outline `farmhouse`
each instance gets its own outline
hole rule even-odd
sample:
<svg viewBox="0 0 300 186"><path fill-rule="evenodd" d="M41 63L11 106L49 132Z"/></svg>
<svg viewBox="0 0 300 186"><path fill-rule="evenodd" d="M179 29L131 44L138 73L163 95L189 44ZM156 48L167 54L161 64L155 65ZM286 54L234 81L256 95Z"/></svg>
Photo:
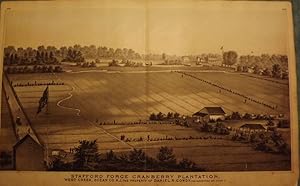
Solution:
<svg viewBox="0 0 300 186"><path fill-rule="evenodd" d="M190 57L188 56L182 56L181 60L183 60L181 61L185 63L186 62L190 62Z"/></svg>
<svg viewBox="0 0 300 186"><path fill-rule="evenodd" d="M257 132L262 132L266 130L261 124L246 124L242 125L239 129L242 131Z"/></svg>
<svg viewBox="0 0 300 186"><path fill-rule="evenodd" d="M225 120L225 114L226 114L222 108L220 107L204 107L204 108L197 112L193 114L193 117L197 117L198 118L203 120L201 121L205 121L208 122L210 120L215 120L213 121L220 120Z"/></svg>
<svg viewBox="0 0 300 186"><path fill-rule="evenodd" d="M26 170L30 171L39 170L45 170L44 155L44 150L42 146L33 139L30 135L31 134L28 134L20 140L13 146L14 156L14 168L17 170Z"/></svg>

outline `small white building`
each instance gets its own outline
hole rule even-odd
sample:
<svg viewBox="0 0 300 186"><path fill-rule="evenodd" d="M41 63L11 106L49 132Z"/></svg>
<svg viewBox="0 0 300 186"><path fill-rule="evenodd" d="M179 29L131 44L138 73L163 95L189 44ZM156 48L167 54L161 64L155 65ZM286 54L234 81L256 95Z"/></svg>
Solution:
<svg viewBox="0 0 300 186"><path fill-rule="evenodd" d="M217 121L218 120L225 120L225 116L226 114L224 110L220 107L204 107L204 108L197 112L193 114L193 117L196 117L203 121L205 121L207 122L211 120Z"/></svg>
<svg viewBox="0 0 300 186"><path fill-rule="evenodd" d="M261 124L245 124L239 127L241 128L238 128L242 131L249 132L262 132L266 130Z"/></svg>

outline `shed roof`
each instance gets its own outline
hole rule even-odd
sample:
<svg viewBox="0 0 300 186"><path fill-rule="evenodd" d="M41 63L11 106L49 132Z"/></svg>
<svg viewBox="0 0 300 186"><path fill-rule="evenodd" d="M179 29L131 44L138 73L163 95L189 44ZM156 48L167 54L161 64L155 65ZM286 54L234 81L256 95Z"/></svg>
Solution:
<svg viewBox="0 0 300 186"><path fill-rule="evenodd" d="M194 113L193 116L198 116L203 117L209 114L203 113L199 111L199 112Z"/></svg>
<svg viewBox="0 0 300 186"><path fill-rule="evenodd" d="M25 136L16 143L13 147L14 148L15 148L23 143L27 140L32 140L33 141L38 145L42 147L39 143L35 141L33 137L29 134L28 134Z"/></svg>
<svg viewBox="0 0 300 186"><path fill-rule="evenodd" d="M203 114L218 115L224 115L225 113L225 111L220 107L204 107L204 108L192 115L197 115L195 114L199 115L200 113Z"/></svg>

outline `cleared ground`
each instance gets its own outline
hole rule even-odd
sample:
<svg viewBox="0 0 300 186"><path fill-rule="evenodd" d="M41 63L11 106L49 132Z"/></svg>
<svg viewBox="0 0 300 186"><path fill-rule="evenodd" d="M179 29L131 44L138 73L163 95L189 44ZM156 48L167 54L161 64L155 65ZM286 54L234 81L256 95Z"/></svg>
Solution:
<svg viewBox="0 0 300 186"><path fill-rule="evenodd" d="M179 73L169 72L137 73L119 73L83 72L81 73L68 73L53 75L42 75L41 78L47 79L47 78L65 82L67 86L57 86L52 91L50 87L50 101L71 92L72 98L64 100L60 105L67 107L80 109L81 113L92 120L97 120L111 122L115 119L117 122L128 121L136 121L147 118L151 112L178 112L182 114L190 115L198 111L205 106L222 106L228 114L234 111L238 111L242 113L271 114L289 114L289 107L288 86L236 74L218 72L208 73L210 72L192 73L202 78L231 89L271 105L277 106L277 109L271 109L262 105L249 101L244 104L244 98L225 91L219 92L218 88L187 76L182 77ZM17 90L23 100L33 106L43 90L43 87L37 88L35 87L29 88L18 87ZM23 83L37 78L24 75L21 80ZM11 78L15 83L15 80L20 81L20 76L15 75ZM32 91L36 91L36 95L32 95Z"/></svg>
<svg viewBox="0 0 300 186"><path fill-rule="evenodd" d="M124 135L130 139L140 138L147 139L148 135L152 138L177 137L196 137L209 135L195 130L173 125L160 125L156 124L148 125L99 125L100 122L134 122L147 119L151 112L175 112L190 115L206 106L222 106L228 114L234 111L262 114L273 114L288 113L288 86L244 76L237 74L200 72L194 73L200 77L256 98L262 99L267 103L279 105L276 110L254 103L244 103L242 98L223 91L220 93L218 89L210 85L192 78L173 72L154 72L150 73L136 72L119 73L115 72L81 72L76 73L11 75L10 79L15 83L40 82L64 82L66 85L54 86L49 86L50 103L48 107L48 114L44 111L36 116L39 99L47 86L21 87L15 88L25 110L31 119L32 125L38 134L43 143L52 149L63 149L67 151L71 148L78 145L79 140L92 140L97 139L101 153L112 149L116 151L127 151L134 147L144 149L149 155L153 156L157 153L159 146L172 146L178 158L186 157L194 161L205 169L213 171L232 170L286 170L290 168L290 157L254 151L250 146L224 139L211 139L156 141L124 142L120 141L120 136Z"/></svg>

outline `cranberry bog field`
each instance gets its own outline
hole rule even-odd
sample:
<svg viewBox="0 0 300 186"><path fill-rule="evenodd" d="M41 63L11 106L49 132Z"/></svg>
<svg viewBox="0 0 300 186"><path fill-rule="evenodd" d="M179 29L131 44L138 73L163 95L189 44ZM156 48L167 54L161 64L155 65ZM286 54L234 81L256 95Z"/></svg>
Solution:
<svg viewBox="0 0 300 186"><path fill-rule="evenodd" d="M190 159L208 171L267 170L290 170L290 156L255 151L249 144L232 141L223 136L201 132L193 128L189 128L172 124L144 124L151 113L166 112L177 112L183 115L191 115L206 106L221 106L228 115L234 112L260 114L289 114L289 96L288 82L278 83L256 78L241 75L237 73L219 72L185 72L207 81L201 81L193 77L176 72L164 71L145 72L141 71L122 72L96 71L85 72L68 72L56 74L20 74L8 75L14 86L18 84L55 82L61 85L49 85L49 101L48 108L36 116L39 100L45 89L46 85L34 86L15 86L15 90L25 111L29 117L33 127L40 139L50 149L61 149L67 152L72 148L78 145L78 140L97 140L101 154L112 149L116 152L125 152L135 148L142 148L149 156L155 156L161 146L167 146L172 147L178 160L184 157ZM216 85L221 86L273 106L273 108L251 101L245 102L245 98L222 89L206 82L212 82ZM120 140L121 135L125 135L129 140ZM180 140L163 140L176 137Z"/></svg>

